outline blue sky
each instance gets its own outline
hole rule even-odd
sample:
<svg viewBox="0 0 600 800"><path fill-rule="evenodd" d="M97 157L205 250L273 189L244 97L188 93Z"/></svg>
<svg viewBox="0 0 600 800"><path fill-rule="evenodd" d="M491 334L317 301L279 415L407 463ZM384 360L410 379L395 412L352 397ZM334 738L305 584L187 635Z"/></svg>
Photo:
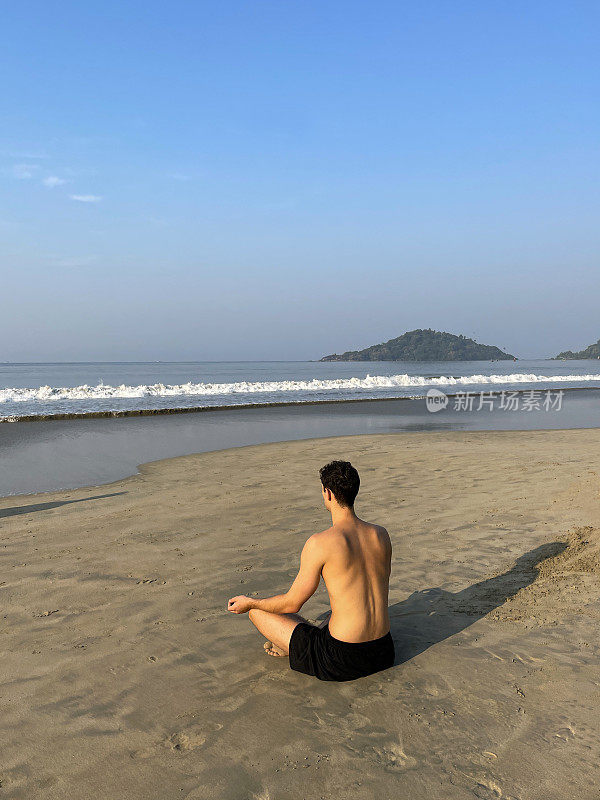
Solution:
<svg viewBox="0 0 600 800"><path fill-rule="evenodd" d="M2 272L0 360L305 359L373 344L419 326L468 334L528 358L579 348L599 338L600 65L597 43L600 7L596 2L300 2L57 2L24 2L3 8L2 89L0 100L0 268Z"/></svg>

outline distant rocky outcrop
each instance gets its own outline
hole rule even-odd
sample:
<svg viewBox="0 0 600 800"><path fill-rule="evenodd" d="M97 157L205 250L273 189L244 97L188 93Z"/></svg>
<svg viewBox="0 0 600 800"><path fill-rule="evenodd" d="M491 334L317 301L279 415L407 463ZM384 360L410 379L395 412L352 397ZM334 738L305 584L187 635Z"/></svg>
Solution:
<svg viewBox="0 0 600 800"><path fill-rule="evenodd" d="M418 329L406 333L394 339L360 350L325 356L320 361L467 361L490 360L514 360L514 356L503 351L496 346L479 344L474 340L461 335L427 329Z"/></svg>
<svg viewBox="0 0 600 800"><path fill-rule="evenodd" d="M577 352L569 351L565 351L555 356L555 359L596 359L600 358L600 339L595 343L590 345L585 349Z"/></svg>

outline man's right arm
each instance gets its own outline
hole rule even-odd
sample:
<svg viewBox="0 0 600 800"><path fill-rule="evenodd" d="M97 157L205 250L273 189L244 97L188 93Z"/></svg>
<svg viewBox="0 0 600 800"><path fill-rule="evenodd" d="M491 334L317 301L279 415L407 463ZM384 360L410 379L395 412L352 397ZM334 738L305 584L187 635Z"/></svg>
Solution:
<svg viewBox="0 0 600 800"><path fill-rule="evenodd" d="M297 613L308 599L313 595L318 587L321 575L321 571L325 562L323 547L323 541L322 534L317 534L310 537L305 544L302 551L300 569L291 587L286 593L263 599L250 598L250 603L244 602L244 606L249 605L244 611L256 609L277 613ZM229 602L231 611L236 612L236 603L232 608L232 603L238 599L233 597Z"/></svg>

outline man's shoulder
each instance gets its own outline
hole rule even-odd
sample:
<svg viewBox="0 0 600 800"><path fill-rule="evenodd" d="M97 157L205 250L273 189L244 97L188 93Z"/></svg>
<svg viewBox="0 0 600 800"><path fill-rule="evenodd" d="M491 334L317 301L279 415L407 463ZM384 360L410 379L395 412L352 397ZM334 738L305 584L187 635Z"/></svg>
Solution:
<svg viewBox="0 0 600 800"><path fill-rule="evenodd" d="M305 550L315 552L325 550L329 548L336 534L335 529L332 527L312 534L306 541L304 547Z"/></svg>
<svg viewBox="0 0 600 800"><path fill-rule="evenodd" d="M391 538L387 530L384 526L370 522L366 523L367 527L375 536L380 545L384 546L386 549L391 551L392 544L391 543Z"/></svg>
<svg viewBox="0 0 600 800"><path fill-rule="evenodd" d="M388 534L387 529L383 525L370 521L365 520L361 520L361 523L374 530L377 532L384 534Z"/></svg>
<svg viewBox="0 0 600 800"><path fill-rule="evenodd" d="M329 528L312 534L306 541L306 545L314 547L323 545L324 544L331 539L335 532L335 528L331 527Z"/></svg>
<svg viewBox="0 0 600 800"><path fill-rule="evenodd" d="M384 526L377 524L373 523L369 523L377 532L383 536L388 537L389 537L389 534L387 530Z"/></svg>
<svg viewBox="0 0 600 800"><path fill-rule="evenodd" d="M373 528L375 529L379 536L381 540L383 540L391 545L391 539L389 533L385 527L377 524L373 524Z"/></svg>

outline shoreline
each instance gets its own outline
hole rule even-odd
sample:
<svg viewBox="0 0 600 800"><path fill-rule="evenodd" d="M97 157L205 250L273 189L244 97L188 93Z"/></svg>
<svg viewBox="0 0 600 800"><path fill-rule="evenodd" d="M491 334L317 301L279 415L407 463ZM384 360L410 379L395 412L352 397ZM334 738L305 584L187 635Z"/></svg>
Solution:
<svg viewBox="0 0 600 800"><path fill-rule="evenodd" d="M561 411L456 411L450 407L434 413L427 410L424 397L417 400L357 400L328 403L318 402L232 409L211 408L211 413L155 414L97 418L89 417L68 420L50 419L37 422L16 422L0 427L0 496L22 495L110 483L136 473L139 465L178 456L261 444L368 434L464 430L522 430L588 428L600 428L599 391L587 388L566 392Z"/></svg>
<svg viewBox="0 0 600 800"><path fill-rule="evenodd" d="M359 447L361 439L369 440L387 437L418 437L455 436L459 440L467 436L476 438L491 436L501 436L513 434L542 435L549 433L564 434L572 432L592 432L600 430L599 428L588 428L566 429L547 429L474 430L430 431L414 431L389 434L389 432L355 434L350 436L335 434L297 440L282 440L258 443L234 445L220 449L174 455L142 462L136 465L135 472L101 483L93 483L76 486L14 494L0 495L0 520L2 516L1 501L24 499L28 500L66 493L87 492L120 487L130 481L134 481L152 470L165 468L179 461L183 462L197 458L221 454L234 454L238 451L290 446L302 444L313 445L347 439L356 440Z"/></svg>
<svg viewBox="0 0 600 800"><path fill-rule="evenodd" d="M69 412L53 414L15 415L0 418L0 423L31 422L39 422L56 420L103 419L133 417L145 417L205 412L274 408L343 404L425 400L427 394L386 397L370 397L288 401L278 401L259 403L246 403L211 406L168 407L152 409L130 409L81 412ZM534 391L541 392L600 392L600 387L565 387L559 386L539 388L490 389L484 390L467 389L463 391L443 392L450 399L466 394L475 395L485 392L485 394L500 395L503 391L518 394Z"/></svg>

